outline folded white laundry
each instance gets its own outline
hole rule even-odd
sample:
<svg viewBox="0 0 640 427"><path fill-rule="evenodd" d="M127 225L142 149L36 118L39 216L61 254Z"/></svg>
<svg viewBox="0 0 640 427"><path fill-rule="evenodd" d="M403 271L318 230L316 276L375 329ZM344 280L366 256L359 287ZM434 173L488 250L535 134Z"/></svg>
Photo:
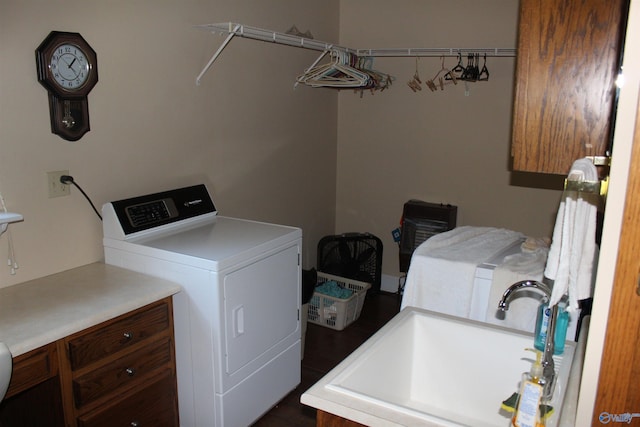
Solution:
<svg viewBox="0 0 640 427"><path fill-rule="evenodd" d="M477 265L486 261L506 247L523 238L521 233L509 230L487 227L462 226L450 231L436 235L425 241L414 251L405 284L402 307L414 306L462 317L469 317L473 283Z"/></svg>
<svg viewBox="0 0 640 427"><path fill-rule="evenodd" d="M556 304L564 294L568 294L569 298L568 312L572 312L578 309L578 300L592 297L593 269L596 252L595 232L598 195L573 191L565 190L559 207L547 264L544 273L546 277L554 281L551 300L552 305ZM597 171L592 161L585 159L575 160L567 179L571 181L598 181Z"/></svg>
<svg viewBox="0 0 640 427"><path fill-rule="evenodd" d="M495 267L486 315L485 322L534 333L537 311L542 295L536 292L523 293L512 299L508 313L500 312L504 319L496 317L498 310L498 302L504 293L512 284L524 280L542 280L543 272L549 249L541 245L537 250L524 249L519 253L507 256L500 265Z"/></svg>

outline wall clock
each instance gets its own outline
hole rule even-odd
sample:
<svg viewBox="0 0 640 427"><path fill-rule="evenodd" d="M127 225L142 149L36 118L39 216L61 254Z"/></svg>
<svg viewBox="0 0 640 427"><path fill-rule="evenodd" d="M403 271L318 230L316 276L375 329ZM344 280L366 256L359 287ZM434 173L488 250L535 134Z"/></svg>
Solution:
<svg viewBox="0 0 640 427"><path fill-rule="evenodd" d="M42 42L36 50L36 59L38 80L48 92L51 127L51 131L64 139L71 141L79 140L90 128L89 124L88 95L98 81L97 56L95 52L79 33L52 31Z"/></svg>

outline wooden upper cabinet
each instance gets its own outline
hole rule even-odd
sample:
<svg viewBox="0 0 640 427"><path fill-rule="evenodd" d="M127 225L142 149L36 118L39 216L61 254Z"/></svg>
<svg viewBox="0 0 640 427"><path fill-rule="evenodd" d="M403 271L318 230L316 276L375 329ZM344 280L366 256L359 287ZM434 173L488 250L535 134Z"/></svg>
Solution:
<svg viewBox="0 0 640 427"><path fill-rule="evenodd" d="M612 111L615 100L615 79L617 75L620 52L621 26L627 10L627 0L520 0L520 9L512 145L513 170L567 175L574 160L587 156L603 156L609 148Z"/></svg>

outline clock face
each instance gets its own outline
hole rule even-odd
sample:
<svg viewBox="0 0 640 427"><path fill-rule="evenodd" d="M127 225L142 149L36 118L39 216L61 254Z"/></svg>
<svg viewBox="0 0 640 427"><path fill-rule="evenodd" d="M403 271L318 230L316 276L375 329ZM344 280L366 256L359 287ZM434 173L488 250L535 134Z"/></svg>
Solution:
<svg viewBox="0 0 640 427"><path fill-rule="evenodd" d="M50 71L55 83L65 90L72 91L79 89L85 84L89 76L90 70L90 66L85 54L80 48L73 44L66 43L56 47L51 56L50 65Z"/></svg>

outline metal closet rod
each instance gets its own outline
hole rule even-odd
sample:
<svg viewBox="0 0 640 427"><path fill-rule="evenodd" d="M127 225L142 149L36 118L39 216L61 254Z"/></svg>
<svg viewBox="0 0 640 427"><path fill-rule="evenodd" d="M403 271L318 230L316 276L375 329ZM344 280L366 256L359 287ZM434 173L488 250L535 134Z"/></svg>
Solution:
<svg viewBox="0 0 640 427"><path fill-rule="evenodd" d="M337 45L322 41L254 27L242 24L229 22L210 24L199 25L195 27L214 32L229 33L226 38L196 79L198 86L201 79L234 36L297 47L321 51L336 51L354 54L358 56L379 57L428 57L455 56L462 54L476 53L496 57L516 57L516 48L392 48L370 49L354 49Z"/></svg>

